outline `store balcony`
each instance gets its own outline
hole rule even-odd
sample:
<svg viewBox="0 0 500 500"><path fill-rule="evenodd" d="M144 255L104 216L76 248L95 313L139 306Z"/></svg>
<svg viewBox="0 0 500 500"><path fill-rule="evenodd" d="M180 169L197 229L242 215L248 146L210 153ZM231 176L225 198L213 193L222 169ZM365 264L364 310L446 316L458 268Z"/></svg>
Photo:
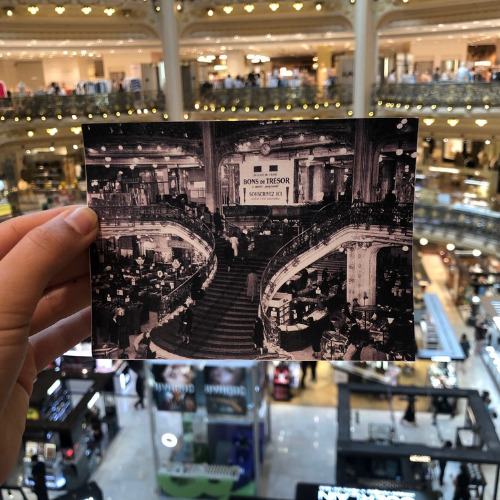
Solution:
<svg viewBox="0 0 500 500"><path fill-rule="evenodd" d="M350 84L339 84L334 86L266 87L244 87L240 89L216 89L210 88L184 89L184 113L191 119L207 119L254 118L258 116L291 118L299 114L305 118L322 117L343 117L352 115L353 89ZM151 120L168 119L163 91L155 92L115 92L107 94L57 96L41 94L20 99L18 95L3 99L0 105L0 121L7 121L59 119L70 118L74 120L84 118L125 120L129 116L137 120L137 115L148 115ZM492 108L500 106L500 83L473 83L441 82L436 83L402 84L389 84L373 85L372 92L371 113L382 116L395 109L399 115L433 111L453 111L453 114L484 113Z"/></svg>
<svg viewBox="0 0 500 500"><path fill-rule="evenodd" d="M417 202L415 206L414 219L414 237L419 238L424 238L429 241L444 243L452 242L457 245L469 248L478 249L488 254L498 254L500 250L500 232L499 227L500 213L486 209L456 204L452 205L445 205Z"/></svg>

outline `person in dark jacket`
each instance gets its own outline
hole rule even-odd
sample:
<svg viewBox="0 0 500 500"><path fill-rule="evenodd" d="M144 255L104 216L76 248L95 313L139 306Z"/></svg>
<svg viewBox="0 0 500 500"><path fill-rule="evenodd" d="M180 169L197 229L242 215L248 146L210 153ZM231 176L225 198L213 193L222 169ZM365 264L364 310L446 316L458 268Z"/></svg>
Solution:
<svg viewBox="0 0 500 500"><path fill-rule="evenodd" d="M189 304L185 303L182 310L181 315L181 323L179 331L179 336L181 336L181 342L188 344L190 343L190 337L192 329L193 316L193 312L189 306Z"/></svg>
<svg viewBox="0 0 500 500"><path fill-rule="evenodd" d="M469 500L470 498L469 486L470 482L470 476L466 464L461 464L459 474L455 477L454 481L455 489L454 493L453 500Z"/></svg>
<svg viewBox="0 0 500 500"><path fill-rule="evenodd" d="M37 500L48 500L48 494L45 479L46 473L46 469L45 464L38 459L38 455L32 455L32 475L34 483L33 490L37 497Z"/></svg>
<svg viewBox="0 0 500 500"><path fill-rule="evenodd" d="M137 372L136 385L135 387L137 395L139 399L135 402L134 406L137 410L140 406L143 410L145 407L144 403L145 383L145 379L142 370L141 370Z"/></svg>
<svg viewBox="0 0 500 500"><path fill-rule="evenodd" d="M255 321L253 330L252 339L254 344L254 348L259 350L261 355L263 354L264 332L264 327L261 318L257 317Z"/></svg>

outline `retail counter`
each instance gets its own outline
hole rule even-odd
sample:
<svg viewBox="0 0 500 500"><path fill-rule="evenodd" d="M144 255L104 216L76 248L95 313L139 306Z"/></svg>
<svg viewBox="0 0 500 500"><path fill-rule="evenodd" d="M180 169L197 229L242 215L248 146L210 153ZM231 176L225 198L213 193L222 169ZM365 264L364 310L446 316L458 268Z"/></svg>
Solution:
<svg viewBox="0 0 500 500"><path fill-rule="evenodd" d="M300 323L293 325L280 325L279 342L280 347L287 351L296 351L304 349L312 345L313 336L319 331L324 331L323 324L328 315L327 311L320 311L316 310L309 315L304 317L304 320L308 322L308 324Z"/></svg>

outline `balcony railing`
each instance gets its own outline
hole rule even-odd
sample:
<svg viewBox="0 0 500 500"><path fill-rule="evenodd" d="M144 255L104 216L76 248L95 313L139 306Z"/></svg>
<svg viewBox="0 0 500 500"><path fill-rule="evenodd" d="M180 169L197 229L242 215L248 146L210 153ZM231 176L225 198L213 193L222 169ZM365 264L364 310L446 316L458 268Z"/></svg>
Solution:
<svg viewBox="0 0 500 500"><path fill-rule="evenodd" d="M265 87L245 87L238 89L202 89L188 93L186 97L185 108L192 110L221 110L232 111L249 109L256 110L270 110L302 108L317 105L346 105L352 103L352 85L336 85L328 87L310 86L269 88Z"/></svg>
<svg viewBox="0 0 500 500"><path fill-rule="evenodd" d="M353 99L352 85L337 85L328 87L318 86L282 87L273 88L261 87L244 87L240 89L184 89L184 108L186 112L203 111L223 112L252 111L283 112L296 110L319 109L331 106L338 107L352 105ZM0 99L0 116L2 120L30 118L50 118L81 117L123 114L147 110L162 114L166 112L164 94L160 91L139 93L127 92L115 92L108 94L58 96L42 94L20 98L17 94L10 98ZM448 108L479 108L500 106L500 83L474 83L441 82L437 83L402 84L385 84L372 86L372 105L398 105L415 107Z"/></svg>
<svg viewBox="0 0 500 500"><path fill-rule="evenodd" d="M101 223L107 223L117 226L124 223L131 225L140 225L148 222L165 224L169 221L178 223L188 229L191 237L196 235L206 243L210 250L207 260L194 274L180 284L167 295L163 296L158 317L163 318L174 311L190 297L193 284L196 280L203 284L216 268L217 262L215 251L215 239L213 233L201 220L186 213L178 208L167 205L129 206L100 206L91 199L90 207L96 212Z"/></svg>
<svg viewBox="0 0 500 500"><path fill-rule="evenodd" d="M431 83L405 84L385 84L373 86L372 104L397 104L415 106L444 108L455 107L467 107L474 108L488 106L500 106L500 83L470 83L448 82L435 82Z"/></svg>
<svg viewBox="0 0 500 500"><path fill-rule="evenodd" d="M49 118L79 117L91 115L116 114L117 112L121 114L140 109L156 110L163 113L165 105L163 92L144 92L140 93L128 92L115 92L107 94L81 95L70 95L64 96L44 94L20 98L17 94L10 98L0 99L0 115L5 119L26 118L35 119L44 117Z"/></svg>
<svg viewBox="0 0 500 500"><path fill-rule="evenodd" d="M483 212L472 208L434 205L418 202L415 206L414 221L415 219L415 231L422 232L424 229L431 237L433 232L442 231L449 233L449 239L458 245L468 236L483 242L483 248L486 252L492 250L486 247L490 245L500 251L500 214L497 212Z"/></svg>

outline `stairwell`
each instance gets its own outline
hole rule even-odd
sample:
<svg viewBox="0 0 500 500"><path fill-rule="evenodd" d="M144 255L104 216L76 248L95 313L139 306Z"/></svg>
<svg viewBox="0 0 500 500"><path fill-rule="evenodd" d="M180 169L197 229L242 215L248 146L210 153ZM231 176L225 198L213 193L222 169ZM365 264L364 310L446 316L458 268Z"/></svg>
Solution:
<svg viewBox="0 0 500 500"><path fill-rule="evenodd" d="M180 321L179 315L151 331L151 336L154 343L164 350L180 356L197 359L255 359L259 353L253 348L252 335L254 322L257 316L258 306L258 296L252 304L246 294L246 276L253 267L260 279L268 261L268 257L262 257L250 251L248 258L242 261L238 258L233 263L229 272L224 252L225 239L217 238L215 247L218 263L217 271L213 280L205 291L204 296L191 306L193 313L193 326L189 344L182 343L179 335Z"/></svg>

